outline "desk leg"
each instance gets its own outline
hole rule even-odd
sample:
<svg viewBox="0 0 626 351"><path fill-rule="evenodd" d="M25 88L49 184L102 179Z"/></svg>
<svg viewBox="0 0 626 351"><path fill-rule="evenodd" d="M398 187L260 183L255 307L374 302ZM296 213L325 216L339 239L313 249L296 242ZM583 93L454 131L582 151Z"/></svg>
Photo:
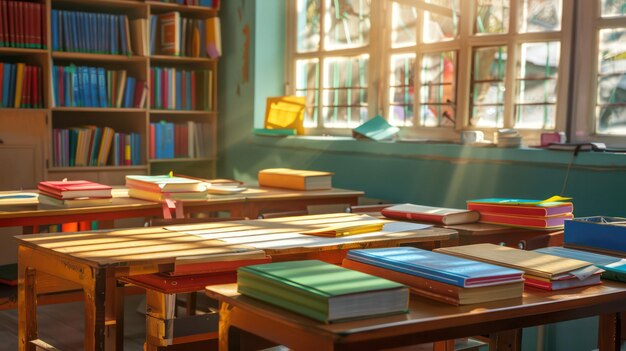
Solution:
<svg viewBox="0 0 626 351"><path fill-rule="evenodd" d="M621 336L620 338L621 325L621 321L619 313L612 313L610 314L604 314L599 317L599 322L598 345L600 351L616 351L620 350Z"/></svg>
<svg viewBox="0 0 626 351"><path fill-rule="evenodd" d="M119 286L113 270L107 270L107 274L105 292L106 296L105 301L105 342L106 350L123 350L123 319L124 297L124 291L123 286Z"/></svg>
<svg viewBox="0 0 626 351"><path fill-rule="evenodd" d="M229 304L224 302L220 302L219 320L218 335L219 339L218 344L218 351L229 351L229 332L231 324L231 312L232 308Z"/></svg>
<svg viewBox="0 0 626 351"><path fill-rule="evenodd" d="M444 341L433 342L433 351L454 351L455 349L455 340L446 340Z"/></svg>
<svg viewBox="0 0 626 351"><path fill-rule="evenodd" d="M521 350L522 334L522 329L514 329L512 330L508 330L495 333L489 335L490 340L489 343L489 350L505 351L506 350L514 351Z"/></svg>
<svg viewBox="0 0 626 351"><path fill-rule="evenodd" d="M18 267L18 342L20 351L35 351L35 346L29 342L38 338L37 323L37 308L35 278L36 271L28 267L24 258L20 257Z"/></svg>
<svg viewBox="0 0 626 351"><path fill-rule="evenodd" d="M85 300L85 342L84 346L86 351L90 350L105 351L105 310L106 278L106 270L102 269L91 269L95 284L91 286L83 288Z"/></svg>

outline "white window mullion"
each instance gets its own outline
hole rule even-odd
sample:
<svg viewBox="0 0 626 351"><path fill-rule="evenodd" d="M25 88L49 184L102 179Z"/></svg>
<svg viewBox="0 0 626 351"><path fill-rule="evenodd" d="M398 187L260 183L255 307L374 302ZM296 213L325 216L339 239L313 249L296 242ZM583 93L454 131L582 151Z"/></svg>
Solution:
<svg viewBox="0 0 626 351"><path fill-rule="evenodd" d="M560 50L560 57L558 71L556 114L555 129L558 131L566 131L567 127L567 118L574 118L572 112L568 110L569 91L571 82L573 82L573 77L570 76L572 49L572 43L571 39L574 26L573 25L573 0L564 0L562 3L562 16L561 31L559 32Z"/></svg>
<svg viewBox="0 0 626 351"><path fill-rule="evenodd" d="M459 48L457 60L457 72L456 101L457 99L456 113L457 122L455 127L457 131L467 128L469 124L471 94L472 54L472 48L470 44L470 39L472 35L475 16L475 8L472 0L460 0L460 6L459 37Z"/></svg>
<svg viewBox="0 0 626 351"><path fill-rule="evenodd" d="M413 83L414 91L413 124L416 127L422 127L421 108L422 110L421 91L421 72L423 51L419 49L425 46L423 41L424 11L421 7L417 12L416 39L416 43L417 45L414 51L413 51L416 55L414 62L414 79Z"/></svg>
<svg viewBox="0 0 626 351"><path fill-rule="evenodd" d="M513 128L515 125L515 105L517 92L516 81L517 75L516 68L520 58L519 51L521 43L518 40L518 24L517 17L519 5L522 3L522 0L510 0L509 15L509 30L507 44L507 59L505 77L505 89L503 115L503 126L506 128Z"/></svg>

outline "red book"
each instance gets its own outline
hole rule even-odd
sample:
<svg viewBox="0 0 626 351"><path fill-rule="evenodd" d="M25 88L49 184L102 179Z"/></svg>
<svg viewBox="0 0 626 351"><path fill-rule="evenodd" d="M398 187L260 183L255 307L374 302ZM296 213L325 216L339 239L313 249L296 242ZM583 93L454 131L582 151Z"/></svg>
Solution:
<svg viewBox="0 0 626 351"><path fill-rule="evenodd" d="M508 226L527 228L554 229L563 228L565 220L573 219L573 217L571 213L556 216L546 217L517 216L487 213L480 213L480 222L486 223L497 224Z"/></svg>
<svg viewBox="0 0 626 351"><path fill-rule="evenodd" d="M42 4L40 4L40 8L39 10L40 16L38 21L37 22L39 26L40 24L41 42L41 48L46 48L47 46L47 20L46 7Z"/></svg>
<svg viewBox="0 0 626 351"><path fill-rule="evenodd" d="M133 100L133 107L140 108L142 107L142 102L143 96L145 92L145 82L143 81L137 81L136 83Z"/></svg>
<svg viewBox="0 0 626 351"><path fill-rule="evenodd" d="M41 23L42 17L42 4L33 3L33 8L32 13L35 18L34 27L34 33L33 42L36 48L43 48L43 43L42 30L41 32L42 27Z"/></svg>
<svg viewBox="0 0 626 351"><path fill-rule="evenodd" d="M16 15L17 13L16 22L17 23L16 30L18 46L19 47L25 47L24 26L24 3L22 2L17 2L16 7Z"/></svg>
<svg viewBox="0 0 626 351"><path fill-rule="evenodd" d="M33 8L32 3L25 2L23 5L23 16L22 20L24 33L24 46L28 48L32 48L34 43L33 36L34 38L33 27L35 26L34 21L27 21L26 19L35 18L31 10Z"/></svg>
<svg viewBox="0 0 626 351"><path fill-rule="evenodd" d="M0 47L8 46L7 43L5 36L6 30L5 32L6 21L7 19L5 15L5 3L4 1L0 1Z"/></svg>
<svg viewBox="0 0 626 351"><path fill-rule="evenodd" d="M535 205L512 205L488 203L472 202L468 202L467 205L468 210L474 210L483 213L506 214L520 216L541 216L546 217L569 213L573 212L573 204L568 202L557 202Z"/></svg>
<svg viewBox="0 0 626 351"><path fill-rule="evenodd" d="M42 73L42 67L38 66L36 68L36 99L37 107L39 108L43 108L43 95L42 90L43 92L42 85L43 80Z"/></svg>
<svg viewBox="0 0 626 351"><path fill-rule="evenodd" d="M111 191L112 187L94 182L83 180L77 180L73 181L43 181L38 184L38 189L46 193L61 199L70 199L82 197L103 198L111 197Z"/></svg>
<svg viewBox="0 0 626 351"><path fill-rule="evenodd" d="M453 209L449 208L425 206L412 204L401 204L388 207L381 210L381 213L386 217L397 219L421 221L426 222L433 222L448 225L477 222L479 218L478 212L459 209Z"/></svg>
<svg viewBox="0 0 626 351"><path fill-rule="evenodd" d="M601 272L593 274L585 279L579 279L578 277L572 276L566 279L554 280L547 281L545 280L532 278L525 275L524 278L525 279L524 284L531 287L552 291L584 286L596 285L601 283Z"/></svg>
<svg viewBox="0 0 626 351"><path fill-rule="evenodd" d="M17 12L16 8L17 6L15 2L11 1L7 3L8 7L8 11L7 13L8 19L8 29L10 46L13 47L17 47L16 42L16 20Z"/></svg>

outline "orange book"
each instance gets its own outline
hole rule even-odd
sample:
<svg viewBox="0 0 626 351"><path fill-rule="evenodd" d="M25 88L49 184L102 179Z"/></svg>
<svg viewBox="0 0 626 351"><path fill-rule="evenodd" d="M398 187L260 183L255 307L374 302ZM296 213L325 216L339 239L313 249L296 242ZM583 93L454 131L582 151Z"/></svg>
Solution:
<svg viewBox="0 0 626 351"><path fill-rule="evenodd" d="M24 74L25 64L23 63L17 63L16 84L15 96L14 107L18 109L21 105L22 97L22 90L23 86Z"/></svg>
<svg viewBox="0 0 626 351"><path fill-rule="evenodd" d="M180 14L177 12L170 12L159 15L160 31L160 50L162 54L175 55L180 55Z"/></svg>
<svg viewBox="0 0 626 351"><path fill-rule="evenodd" d="M328 189L332 188L331 182L333 173L321 171L299 170L284 168L276 168L272 169L265 169L258 172L258 181L260 186L274 187L298 190L315 190Z"/></svg>

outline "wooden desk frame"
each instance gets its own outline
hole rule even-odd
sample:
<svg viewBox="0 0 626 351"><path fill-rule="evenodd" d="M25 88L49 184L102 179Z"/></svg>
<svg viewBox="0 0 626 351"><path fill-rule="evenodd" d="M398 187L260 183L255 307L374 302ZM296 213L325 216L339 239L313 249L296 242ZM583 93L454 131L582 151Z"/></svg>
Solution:
<svg viewBox="0 0 626 351"><path fill-rule="evenodd" d="M449 311L442 314L421 317L419 313L414 316L377 318L333 325L325 325L282 309L236 294L236 284L207 287L207 296L220 300L219 351L229 351L229 335L232 327L299 351L358 350L373 350L436 342L435 350L453 350L453 343L444 340L489 334L491 350L521 350L522 328L599 315L599 337L598 344L600 351L616 351L620 349L620 311L626 310L626 284L608 282L608 292L586 297L583 291L602 291L603 285L574 289L568 293L581 296L574 298L558 298L567 295L568 291L556 292L539 292L533 289L525 293L545 297L535 303L528 303L525 296L523 305L519 302L499 302L462 307L448 306L432 310ZM412 295L410 299L419 301L411 305L412 310L418 311L429 303L439 303Z"/></svg>

